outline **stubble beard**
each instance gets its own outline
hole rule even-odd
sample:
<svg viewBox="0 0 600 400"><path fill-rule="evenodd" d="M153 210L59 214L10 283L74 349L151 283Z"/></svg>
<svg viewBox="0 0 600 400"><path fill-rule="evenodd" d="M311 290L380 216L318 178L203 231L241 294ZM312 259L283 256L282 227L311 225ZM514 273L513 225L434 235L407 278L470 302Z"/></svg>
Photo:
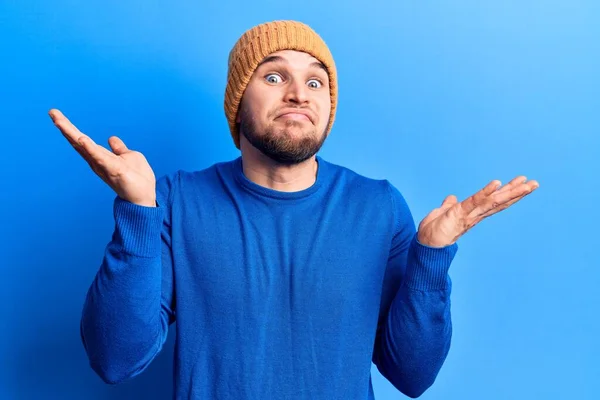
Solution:
<svg viewBox="0 0 600 400"><path fill-rule="evenodd" d="M286 165L291 165L300 163L307 160L316 154L321 148L326 138L325 132L318 136L314 125L304 128L300 134L291 132L292 129L299 129L308 124L293 120L286 120L284 126L271 122L263 132L259 132L254 121L247 111L242 108L241 113L240 132L248 141L253 146L266 156L278 163Z"/></svg>

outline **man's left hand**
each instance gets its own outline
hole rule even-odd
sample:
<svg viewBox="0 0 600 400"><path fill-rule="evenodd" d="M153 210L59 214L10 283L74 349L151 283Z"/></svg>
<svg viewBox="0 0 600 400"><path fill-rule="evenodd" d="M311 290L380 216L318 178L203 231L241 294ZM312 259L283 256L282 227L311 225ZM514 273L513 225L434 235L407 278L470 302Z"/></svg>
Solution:
<svg viewBox="0 0 600 400"><path fill-rule="evenodd" d="M509 207L531 193L539 187L539 183L534 180L528 181L524 175L515 178L501 188L501 182L497 180L492 181L481 190L463 201L458 203L456 196L452 195L446 197L440 207L435 209L424 218L419 226L417 239L421 244L432 247L443 247L453 244L463 235L482 220Z"/></svg>

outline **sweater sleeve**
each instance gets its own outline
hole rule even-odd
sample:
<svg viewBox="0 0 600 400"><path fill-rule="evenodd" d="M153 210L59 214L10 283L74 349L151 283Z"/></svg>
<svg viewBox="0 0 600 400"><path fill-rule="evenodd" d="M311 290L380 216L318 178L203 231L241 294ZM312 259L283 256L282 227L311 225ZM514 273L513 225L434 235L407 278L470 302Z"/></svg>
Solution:
<svg viewBox="0 0 600 400"><path fill-rule="evenodd" d="M114 384L130 379L143 371L160 351L167 337L169 325L175 321L175 311L173 291L173 260L171 250L171 210L172 176L165 176L157 181L157 207L140 206L116 197L113 206L115 226L112 238L106 247L101 264L85 298L80 325L81 338L92 369L107 383Z"/></svg>
<svg viewBox="0 0 600 400"><path fill-rule="evenodd" d="M393 237L384 279L381 308L373 356L373 361L382 375L404 394L413 398L419 397L433 384L447 356L450 346L452 330L450 306L451 280L447 272L457 250L457 244L441 248L428 247L418 242L413 217L405 200L397 189L389 185L394 207L395 232Z"/></svg>

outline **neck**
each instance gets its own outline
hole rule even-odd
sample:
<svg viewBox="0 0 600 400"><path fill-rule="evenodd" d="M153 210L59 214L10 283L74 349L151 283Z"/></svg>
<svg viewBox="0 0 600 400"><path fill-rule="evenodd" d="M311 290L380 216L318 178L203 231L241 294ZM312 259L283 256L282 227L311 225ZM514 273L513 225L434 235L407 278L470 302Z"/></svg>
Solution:
<svg viewBox="0 0 600 400"><path fill-rule="evenodd" d="M315 183L317 174L318 164L314 156L303 162L291 165L280 164L266 156L255 148L243 138L241 141L242 161L244 175L251 181L256 184L273 190L285 192L294 192L303 190L309 188Z"/></svg>

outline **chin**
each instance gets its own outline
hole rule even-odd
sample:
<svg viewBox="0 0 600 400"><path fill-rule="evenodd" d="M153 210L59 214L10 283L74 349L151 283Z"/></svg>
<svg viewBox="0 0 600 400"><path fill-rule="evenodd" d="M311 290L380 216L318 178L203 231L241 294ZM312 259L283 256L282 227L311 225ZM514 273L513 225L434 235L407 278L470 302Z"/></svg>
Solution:
<svg viewBox="0 0 600 400"><path fill-rule="evenodd" d="M299 129L293 129L285 128L287 129L278 130L277 135L282 138L288 138L288 140L301 141L313 138L316 139L316 135L314 131L310 131Z"/></svg>
<svg viewBox="0 0 600 400"><path fill-rule="evenodd" d="M292 123L288 122L282 127L274 127L273 131L275 131L278 135L282 135L297 138L317 137L316 130L312 124L308 123Z"/></svg>
<svg viewBox="0 0 600 400"><path fill-rule="evenodd" d="M266 129L261 129L250 123L242 120L241 129L241 133L248 141L253 146L266 156L279 163L284 164L296 164L304 161L310 158L318 152L324 141L326 136L320 137L317 133L315 126L310 122L286 121L282 124L277 120L273 121Z"/></svg>

